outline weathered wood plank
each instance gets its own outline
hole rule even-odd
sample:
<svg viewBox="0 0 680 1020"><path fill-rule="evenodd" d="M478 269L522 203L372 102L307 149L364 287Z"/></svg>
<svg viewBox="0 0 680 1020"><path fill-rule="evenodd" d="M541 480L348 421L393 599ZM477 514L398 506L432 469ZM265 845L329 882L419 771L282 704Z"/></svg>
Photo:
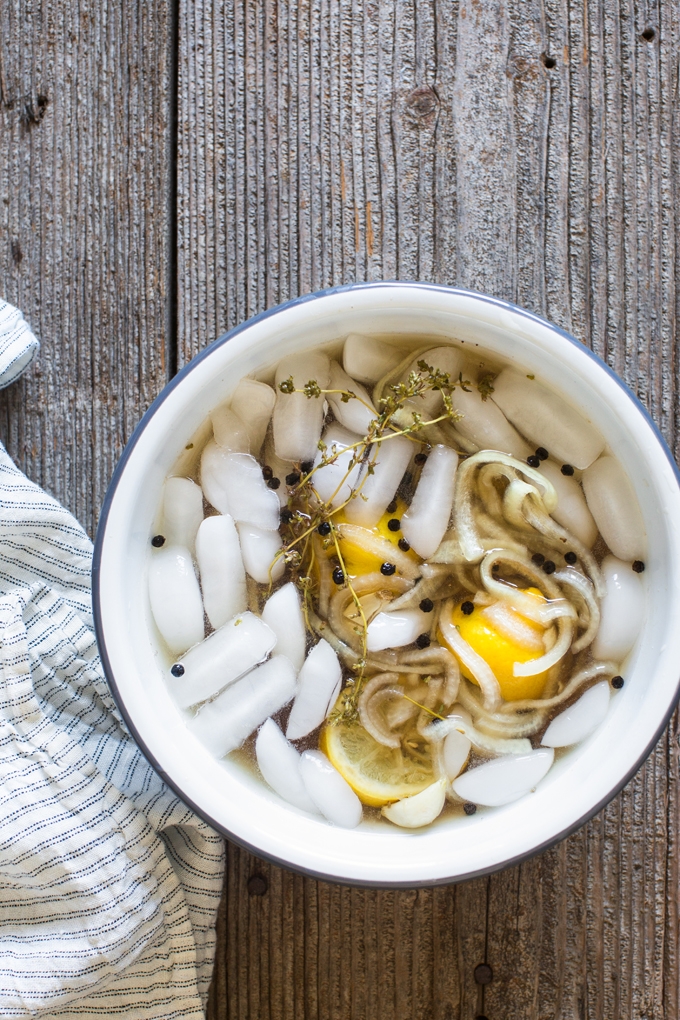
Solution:
<svg viewBox="0 0 680 1020"><path fill-rule="evenodd" d="M134 6L48 0L7 0L0 9L0 273L2 297L21 307L43 344L41 357L25 378L0 396L0 434L9 451L29 476L52 492L72 510L92 534L113 466L141 414L167 380L168 312L166 290L168 231L168 16L166 3Z"/></svg>
<svg viewBox="0 0 680 1020"><path fill-rule="evenodd" d="M637 0L492 0L482 5L464 0L305 0L300 4L248 0L182 1L180 32L179 350L181 362L247 315L306 290L357 279L424 278L468 285L519 301L569 329L606 359L644 400L677 451L678 184L680 168L678 105L677 4L646 5ZM469 1020L481 1009L490 1020L678 1017L677 731L674 727L630 785L595 821L538 859L490 878L454 888L416 893L351 891L288 875L235 849L231 851L224 939L218 959L214 1017L430 1017ZM255 869L267 875L269 905L247 894L246 877ZM486 959L496 976L482 994L472 973ZM243 917L266 909L269 924L250 929ZM258 1001L249 993L258 973Z"/></svg>

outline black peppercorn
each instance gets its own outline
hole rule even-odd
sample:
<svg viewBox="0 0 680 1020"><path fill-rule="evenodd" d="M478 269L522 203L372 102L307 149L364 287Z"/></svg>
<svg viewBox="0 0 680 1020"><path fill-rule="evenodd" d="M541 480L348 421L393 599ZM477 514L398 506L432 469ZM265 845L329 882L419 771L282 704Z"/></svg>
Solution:
<svg viewBox="0 0 680 1020"><path fill-rule="evenodd" d="M461 610L464 615L471 615L474 610L474 605L472 601L466 600L461 605Z"/></svg>
<svg viewBox="0 0 680 1020"><path fill-rule="evenodd" d="M396 511L397 507L397 500L393 499L386 508L386 513L392 514Z"/></svg>
<svg viewBox="0 0 680 1020"><path fill-rule="evenodd" d="M327 536L331 531L331 524L327 521L322 521L318 526L317 530L319 534L323 536Z"/></svg>
<svg viewBox="0 0 680 1020"><path fill-rule="evenodd" d="M419 607L421 611L427 613L432 612L434 608L434 604L432 600L427 597L420 602Z"/></svg>
<svg viewBox="0 0 680 1020"><path fill-rule="evenodd" d="M382 574L386 576L390 576L394 574L396 570L396 567L393 563L385 562L381 564L380 570Z"/></svg>
<svg viewBox="0 0 680 1020"><path fill-rule="evenodd" d="M423 633L417 638L415 643L418 647L422 649L426 648L430 646L431 640L429 634Z"/></svg>
<svg viewBox="0 0 680 1020"><path fill-rule="evenodd" d="M414 458L414 462L419 465L424 464L427 460L427 454L421 452L416 454Z"/></svg>
<svg viewBox="0 0 680 1020"><path fill-rule="evenodd" d="M313 462L311 461L301 462L301 469L302 473L307 474L312 470L313 466Z"/></svg>
<svg viewBox="0 0 680 1020"><path fill-rule="evenodd" d="M616 676L611 679L611 684L613 688L619 690L624 686L624 678L619 675Z"/></svg>
<svg viewBox="0 0 680 1020"><path fill-rule="evenodd" d="M574 469L572 465L568 464L563 464L561 468L562 474L566 476L572 476L574 473Z"/></svg>
<svg viewBox="0 0 680 1020"><path fill-rule="evenodd" d="M283 523L290 523L292 520L294 515L292 511L287 508L283 508L280 513L280 518Z"/></svg>
<svg viewBox="0 0 680 1020"><path fill-rule="evenodd" d="M151 541L152 546L158 548L162 547L165 543L165 537L159 534L154 536Z"/></svg>
<svg viewBox="0 0 680 1020"><path fill-rule="evenodd" d="M530 455L527 459L527 464L533 468L538 468L540 465L540 461L537 455Z"/></svg>
<svg viewBox="0 0 680 1020"><path fill-rule="evenodd" d="M577 561L577 555L572 551L570 551L565 554L564 558L566 562L570 565L574 565Z"/></svg>
<svg viewBox="0 0 680 1020"><path fill-rule="evenodd" d="M542 566L545 561L545 557L539 552L532 554L532 562L537 566Z"/></svg>
<svg viewBox="0 0 680 1020"><path fill-rule="evenodd" d="M280 487L280 479L276 477L272 477L267 480L267 484L269 488L275 490Z"/></svg>
<svg viewBox="0 0 680 1020"><path fill-rule="evenodd" d="M175 677L180 677L184 675L185 671L184 666L180 663L175 663L171 668L170 673Z"/></svg>
<svg viewBox="0 0 680 1020"><path fill-rule="evenodd" d="M645 570L645 565L643 561L639 560L635 560L632 565L633 572L640 573Z"/></svg>
<svg viewBox="0 0 680 1020"><path fill-rule="evenodd" d="M540 447L536 449L535 454L539 459L539 460L543 461L548 459L549 455L548 451L544 447Z"/></svg>
<svg viewBox="0 0 680 1020"><path fill-rule="evenodd" d="M542 566L543 571L547 574L551 574L555 572L556 566L554 562L550 560L546 560Z"/></svg>
<svg viewBox="0 0 680 1020"><path fill-rule="evenodd" d="M475 804L468 802L464 804L463 809L466 815L473 815L476 813L477 807Z"/></svg>
<svg viewBox="0 0 680 1020"><path fill-rule="evenodd" d="M332 576L334 582L338 585L342 585L345 580L345 576L342 568L338 566L334 568Z"/></svg>
<svg viewBox="0 0 680 1020"><path fill-rule="evenodd" d="M262 469L262 474L266 481L273 477L273 471L271 467L265 465Z"/></svg>
<svg viewBox="0 0 680 1020"><path fill-rule="evenodd" d="M286 476L285 480L287 485L290 486L296 485L300 480L300 474L297 472L292 472Z"/></svg>
<svg viewBox="0 0 680 1020"><path fill-rule="evenodd" d="M393 518L388 521L387 526L390 531L395 532L400 530L401 524L399 520L395 518Z"/></svg>
<svg viewBox="0 0 680 1020"><path fill-rule="evenodd" d="M407 552L411 549L409 542L404 538L399 538L398 545L401 550Z"/></svg>

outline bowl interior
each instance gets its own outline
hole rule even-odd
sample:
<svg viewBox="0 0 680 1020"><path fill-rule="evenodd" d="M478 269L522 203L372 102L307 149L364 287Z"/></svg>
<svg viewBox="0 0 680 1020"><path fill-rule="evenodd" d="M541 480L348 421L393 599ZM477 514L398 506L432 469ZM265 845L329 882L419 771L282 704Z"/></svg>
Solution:
<svg viewBox="0 0 680 1020"><path fill-rule="evenodd" d="M178 376L149 411L132 440L111 485L98 533L94 590L97 626L105 667L119 705L147 755L182 797L213 825L259 853L310 873L350 882L384 885L412 885L450 881L489 871L536 851L577 826L615 793L648 752L674 705L678 683L680 594L675 579L679 555L680 494L674 466L649 418L611 372L582 346L548 323L505 303L461 291L425 285L379 284L345 288L300 300L259 317L214 344ZM401 343L419 345L424 337L440 343L455 341L474 354L476 347L511 362L563 394L603 435L630 475L645 520L648 543L644 581L649 592L643 631L625 667L626 684L601 728L580 746L562 754L535 792L506 807L479 811L473 817L445 817L426 830L410 832L368 822L351 831L334 828L281 802L255 774L234 760L215 761L191 735L166 689L163 674L169 663L151 620L146 583L149 549L164 479L193 438L212 409L227 400L241 376L264 373L283 355L322 343L335 344L350 332L398 338Z"/></svg>

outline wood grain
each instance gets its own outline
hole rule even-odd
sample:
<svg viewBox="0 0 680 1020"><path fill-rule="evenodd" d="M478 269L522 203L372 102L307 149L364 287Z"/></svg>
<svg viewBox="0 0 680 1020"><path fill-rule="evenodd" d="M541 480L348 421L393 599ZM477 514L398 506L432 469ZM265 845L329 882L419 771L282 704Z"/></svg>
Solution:
<svg viewBox="0 0 680 1020"><path fill-rule="evenodd" d="M92 530L112 469L132 428L171 372L231 325L296 294L347 281L398 277L462 284L515 300L561 324L598 352L638 392L678 454L678 229L680 145L678 41L680 12L671 0L304 0L180 0L176 35L168 5L109 5L81 0L6 0L0 9L0 274L3 296L22 307L43 343L41 358L25 380L0 395L0 434L19 464L57 496ZM343 888L301 878L232 847L218 929L219 949L209 1011L211 1020L308 1018L488 1020L678 1020L680 995L678 952L678 728L675 720L649 760L617 799L586 827L533 861L483 880L444 889L394 892ZM177 307L173 305L174 219L167 205L177 173ZM174 152L172 46L178 44L178 146ZM474 967L486 959L495 977L483 990L474 980ZM263 896L248 891L254 873L267 879Z"/></svg>
<svg viewBox="0 0 680 1020"><path fill-rule="evenodd" d="M140 416L167 380L168 307L167 294L169 144L168 125L168 14L165 2L148 5L97 4L84 0L3 0L0 13L0 294L21 308L43 345L40 357L23 380L0 395L0 436L17 463L72 510L92 535L114 465Z"/></svg>
<svg viewBox="0 0 680 1020"><path fill-rule="evenodd" d="M182 0L180 21L179 250L179 361L248 315L302 292L346 281L394 277L458 283L517 301L573 331L622 375L649 408L677 453L678 176L678 7L625 0L303 0L293 5L270 0ZM678 1018L677 732L674 726L621 795L585 828L532 862L466 885L433 891L390 892L341 889L291 876L232 847L213 1017L434 1018L470 1020L481 1010L491 1020ZM270 888L263 898L247 895L247 875L266 874ZM495 976L484 992L474 983L474 966L486 958Z"/></svg>

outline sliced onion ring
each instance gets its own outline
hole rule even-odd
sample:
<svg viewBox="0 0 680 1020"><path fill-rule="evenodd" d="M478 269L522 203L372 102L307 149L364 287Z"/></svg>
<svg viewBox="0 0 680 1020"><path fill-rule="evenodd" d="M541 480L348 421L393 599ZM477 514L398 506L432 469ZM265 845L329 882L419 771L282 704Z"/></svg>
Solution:
<svg viewBox="0 0 680 1020"><path fill-rule="evenodd" d="M343 523L335 526L339 539L355 545L363 551L380 559L394 564L401 575L406 578L414 580L420 576L420 565L391 542L360 526Z"/></svg>
<svg viewBox="0 0 680 1020"><path fill-rule="evenodd" d="M570 648L573 636L574 625L572 620L562 616L557 622L558 635L557 639L550 649L541 657L524 662L515 662L513 666L513 676L518 677L534 676L549 669L560 661Z"/></svg>
<svg viewBox="0 0 680 1020"><path fill-rule="evenodd" d="M545 625L563 617L577 619L577 612L565 598L558 584L534 565L527 554L521 554L503 549L489 552L480 565L480 575L483 586L491 594L502 600L510 603L516 611L526 618ZM541 602L526 592L493 576L493 566L500 562L510 564L534 583L549 601Z"/></svg>
<svg viewBox="0 0 680 1020"><path fill-rule="evenodd" d="M477 654L463 638L453 622L453 601L448 599L442 608L440 618L440 629L444 640L458 658L461 663L478 683L483 694L485 708L493 711L501 702L500 685L492 670L481 656Z"/></svg>
<svg viewBox="0 0 680 1020"><path fill-rule="evenodd" d="M388 697L403 697L404 691L403 687L397 686L399 681L399 674L392 672L386 672L373 677L364 685L358 700L358 706L360 722L370 735L381 745L392 748L398 748L400 744L400 736L386 728L379 712L381 702Z"/></svg>
<svg viewBox="0 0 680 1020"><path fill-rule="evenodd" d="M601 613L594 591L594 587L590 580L578 571L570 567L553 574L553 578L560 586L571 588L581 599L586 610L587 616L586 620L579 616L579 624L586 629L572 645L572 650L575 655L591 644L595 637L599 628Z"/></svg>
<svg viewBox="0 0 680 1020"><path fill-rule="evenodd" d="M545 699L529 699L503 704L500 708L499 714L537 708L548 710L566 701L581 687L590 680L599 677L616 675L620 668L617 664L610 662L595 662L573 676L568 682L562 691L553 697Z"/></svg>
<svg viewBox="0 0 680 1020"><path fill-rule="evenodd" d="M525 510L527 520L535 529L554 541L575 552L592 580L598 598L603 598L606 593L606 585L602 574L590 550L566 529L557 524L550 515L543 513L538 507L534 506Z"/></svg>
<svg viewBox="0 0 680 1020"><path fill-rule="evenodd" d="M480 544L472 507L472 499L474 492L474 473L479 466L492 463L511 468L527 481L534 484L547 514L551 513L557 504L557 496L554 488L546 477L526 464L507 455L493 451L480 451L462 462L458 470L458 479L454 504L454 519L463 553L469 562L477 562L482 558L484 551Z"/></svg>

